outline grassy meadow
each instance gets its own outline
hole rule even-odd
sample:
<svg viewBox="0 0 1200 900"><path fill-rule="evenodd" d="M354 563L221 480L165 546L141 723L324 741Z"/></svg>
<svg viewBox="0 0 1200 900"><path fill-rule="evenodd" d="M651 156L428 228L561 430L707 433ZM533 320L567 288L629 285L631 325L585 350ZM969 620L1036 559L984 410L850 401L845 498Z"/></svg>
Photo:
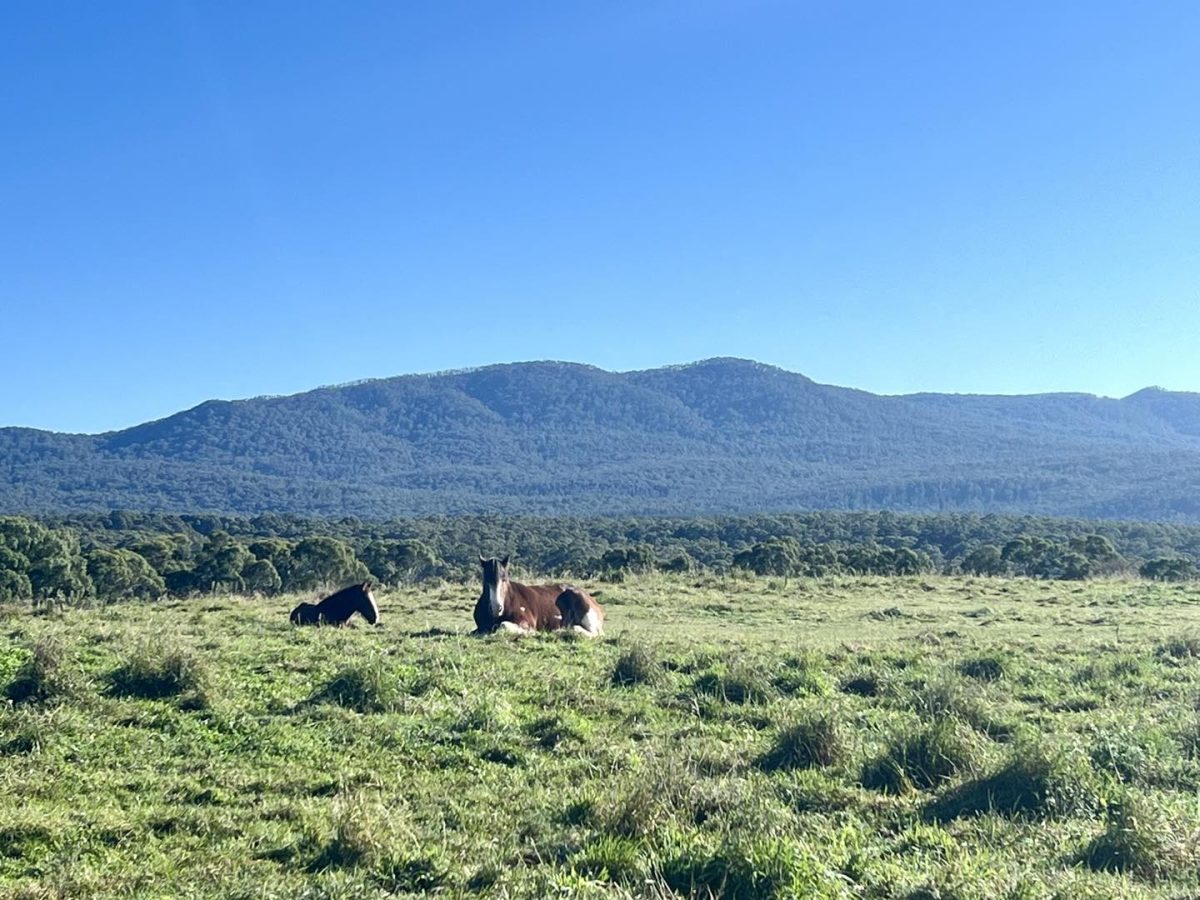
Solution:
<svg viewBox="0 0 1200 900"><path fill-rule="evenodd" d="M605 638L468 636L477 586L444 583L378 594L384 627L293 629L286 614L300 598L215 597L35 614L24 608L0 609L0 897L352 898L428 894L451 897L870 897L887 898L1196 897L1200 887L1200 586L1110 580L1081 583L939 577L795 580L656 575L588 586L607 608Z"/></svg>

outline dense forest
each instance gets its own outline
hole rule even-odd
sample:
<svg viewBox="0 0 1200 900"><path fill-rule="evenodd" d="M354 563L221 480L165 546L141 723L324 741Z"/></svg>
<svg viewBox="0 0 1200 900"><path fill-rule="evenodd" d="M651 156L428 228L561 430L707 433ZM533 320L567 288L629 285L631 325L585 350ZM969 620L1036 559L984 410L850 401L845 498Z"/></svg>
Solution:
<svg viewBox="0 0 1200 900"><path fill-rule="evenodd" d="M272 515L251 518L116 512L50 518L0 517L0 601L59 599L70 604L224 591L267 594L318 589L370 578L391 585L433 578L474 579L478 555L511 554L520 573L619 579L628 573L650 571L737 573L743 571L787 577L850 574L888 575L958 573L1064 579L1133 575L1165 581L1198 578L1200 526L973 515L901 515L890 513L825 513L696 518L556 518L475 516L418 518L381 522L347 518L328 520Z"/></svg>
<svg viewBox="0 0 1200 900"><path fill-rule="evenodd" d="M282 397L210 402L161 420L101 435L68 435L18 428L0 428L0 513L39 515L129 509L252 515L271 512L384 519L400 516L483 514L685 516L820 509L1027 514L1200 523L1200 395L1148 389L1117 401L1078 393L1015 397L946 395L883 396L816 383L801 375L743 360L720 359L628 374L557 362L503 365L463 372L383 379Z"/></svg>

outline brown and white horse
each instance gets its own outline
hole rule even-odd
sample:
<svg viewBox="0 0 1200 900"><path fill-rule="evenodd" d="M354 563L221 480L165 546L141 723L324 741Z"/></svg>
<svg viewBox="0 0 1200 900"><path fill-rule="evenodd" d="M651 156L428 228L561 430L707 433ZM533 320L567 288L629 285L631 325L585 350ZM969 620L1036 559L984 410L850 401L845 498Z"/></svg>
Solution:
<svg viewBox="0 0 1200 900"><path fill-rule="evenodd" d="M290 620L293 625L344 625L357 612L371 625L379 624L379 611L373 596L371 581L360 584L348 587L333 594L316 604L308 603L301 603L290 613Z"/></svg>
<svg viewBox="0 0 1200 900"><path fill-rule="evenodd" d="M563 584L531 586L512 581L508 577L509 557L485 559L480 555L484 588L474 608L474 618L477 628L476 634L485 634L500 630L523 633L569 629L589 637L597 637L603 629L603 609L594 599L579 589Z"/></svg>

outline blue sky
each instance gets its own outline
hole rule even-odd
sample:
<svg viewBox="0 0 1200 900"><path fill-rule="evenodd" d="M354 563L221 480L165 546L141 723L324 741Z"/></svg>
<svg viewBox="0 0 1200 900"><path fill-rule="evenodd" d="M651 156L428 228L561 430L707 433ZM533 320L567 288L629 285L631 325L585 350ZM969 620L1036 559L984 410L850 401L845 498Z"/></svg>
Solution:
<svg viewBox="0 0 1200 900"><path fill-rule="evenodd" d="M753 2L335 3L131 2L7 4L0 36L0 294L7 334L0 360L0 424L99 432L166 415L204 400L292 392L355 379L531 359L568 359L626 371L722 355L755 358L829 382L885 393L1082 391L1120 396L1150 384L1200 392L1200 3Z"/></svg>

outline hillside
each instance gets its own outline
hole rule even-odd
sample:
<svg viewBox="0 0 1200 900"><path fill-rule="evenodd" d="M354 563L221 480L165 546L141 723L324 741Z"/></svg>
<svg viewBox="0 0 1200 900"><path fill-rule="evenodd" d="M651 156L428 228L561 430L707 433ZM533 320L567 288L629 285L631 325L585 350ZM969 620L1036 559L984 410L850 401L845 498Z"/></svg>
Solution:
<svg viewBox="0 0 1200 900"><path fill-rule="evenodd" d="M0 511L44 514L122 508L177 512L287 513L373 517L472 512L555 514L685 514L833 508L995 512L1200 521L1200 395L1148 389L1119 400L1078 394L1003 396L925 394L891 397L816 383L801 375L741 359L716 359L688 365L623 374L562 362L518 363L436 375L412 375L319 389L292 396L209 402L161 420L101 435L71 435L16 428L0 428Z"/></svg>

